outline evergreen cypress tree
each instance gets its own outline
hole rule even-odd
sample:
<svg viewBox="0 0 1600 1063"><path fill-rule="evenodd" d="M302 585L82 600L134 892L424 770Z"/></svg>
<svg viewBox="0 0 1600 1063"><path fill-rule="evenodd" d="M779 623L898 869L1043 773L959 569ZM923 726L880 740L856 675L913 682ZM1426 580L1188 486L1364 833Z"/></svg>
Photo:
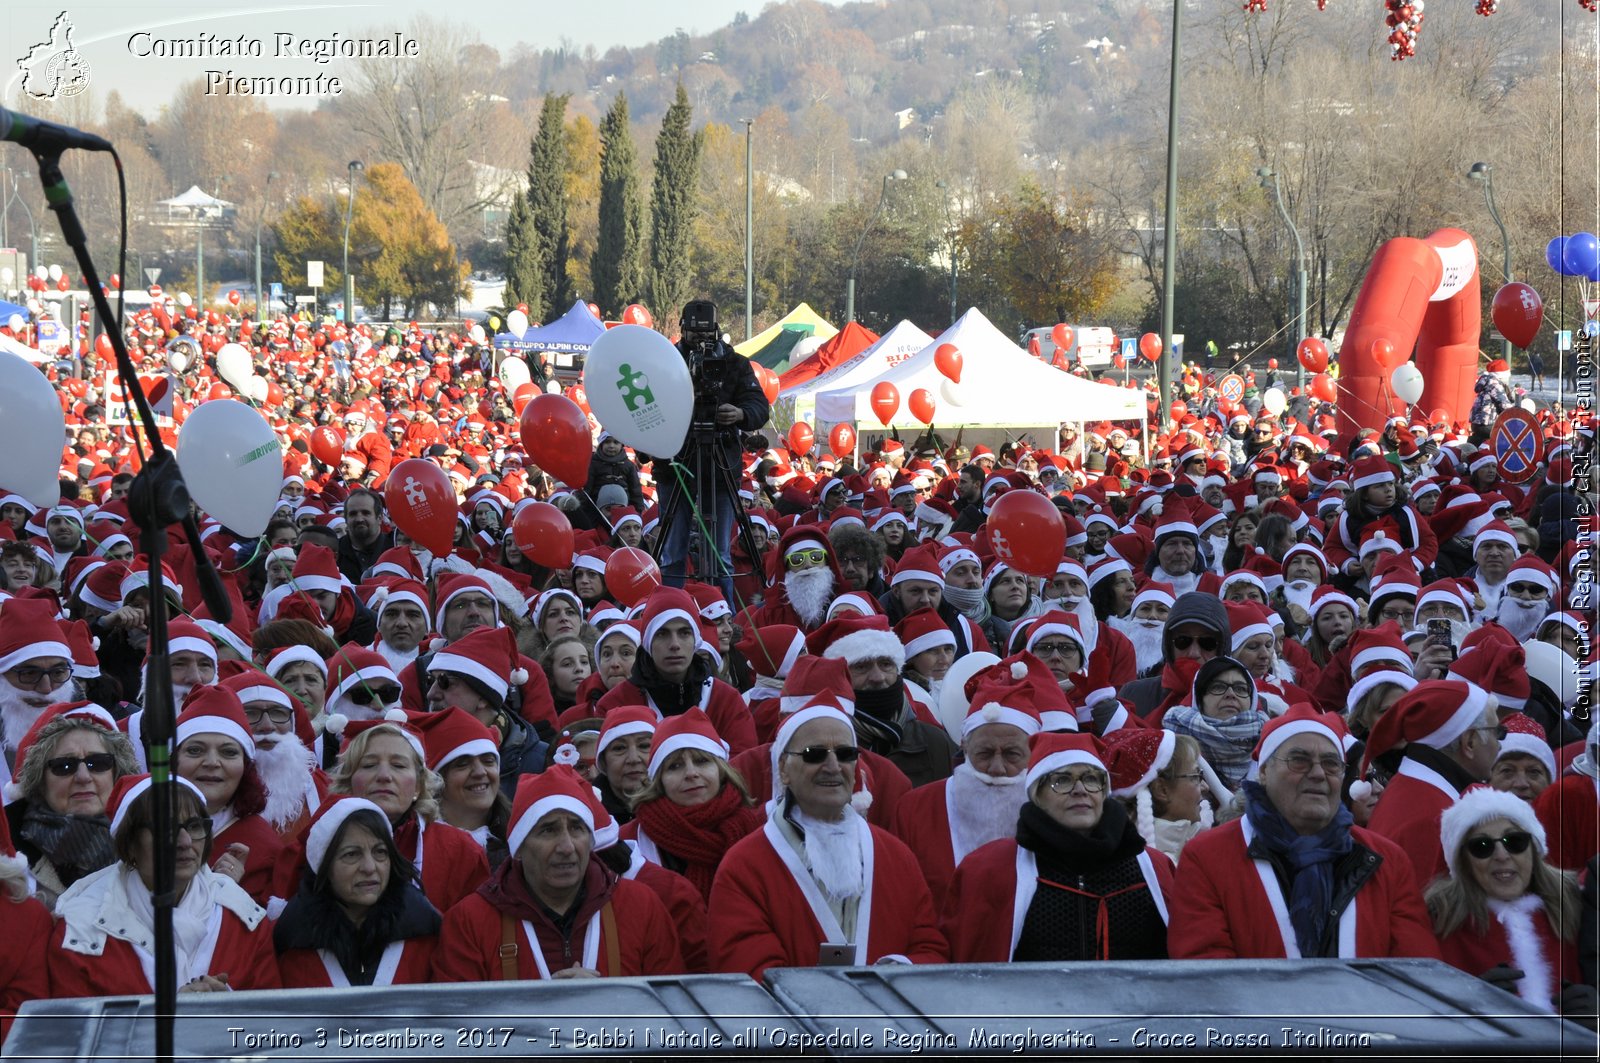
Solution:
<svg viewBox="0 0 1600 1063"><path fill-rule="evenodd" d="M617 316L628 303L644 298L643 219L635 150L629 127L628 105L624 94L619 93L600 126L601 151L597 246L590 261L594 288L593 297L604 313Z"/></svg>
<svg viewBox="0 0 1600 1063"><path fill-rule="evenodd" d="M509 306L527 302L531 320L542 320L532 314L536 299L543 306L541 285L535 242L536 238L525 192L520 188L514 195L506 225L505 276L504 303Z"/></svg>
<svg viewBox="0 0 1600 1063"><path fill-rule="evenodd" d="M528 174L529 258L536 277L534 288L519 301L527 303L530 320L546 321L564 312L573 299L567 272L570 239L566 192L567 156L564 133L565 110L569 97L564 94L549 94L544 99L538 130L532 144Z"/></svg>
<svg viewBox="0 0 1600 1063"><path fill-rule="evenodd" d="M668 108L656 144L656 164L652 192L652 243L650 257L650 304L655 316L662 321L673 320L690 296L692 231L696 209L699 159L703 136L690 131L691 110L686 92L680 81L674 103Z"/></svg>

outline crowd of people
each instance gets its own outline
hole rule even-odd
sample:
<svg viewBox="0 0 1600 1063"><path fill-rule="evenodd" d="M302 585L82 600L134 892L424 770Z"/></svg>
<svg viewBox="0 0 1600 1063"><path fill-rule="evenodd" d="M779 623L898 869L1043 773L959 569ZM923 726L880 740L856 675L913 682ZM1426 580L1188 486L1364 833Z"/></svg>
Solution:
<svg viewBox="0 0 1600 1063"><path fill-rule="evenodd" d="M1595 638L1595 420L1547 408L1545 467L1525 488L1503 483L1481 427L1401 413L1382 430L1343 434L1306 399L1282 416L1205 395L1143 448L1136 425L1089 424L1057 450L877 441L856 454L794 453L747 432L739 458L758 557L736 541L732 579L710 571L620 602L605 579L612 550L657 543L656 469L598 426L587 483L557 483L529 462L492 356L456 332L278 323L245 328L219 314L142 314L128 332L149 368L170 365L172 331L187 337L172 416L230 393L211 360L223 339L242 335L268 385L261 409L284 443L283 499L264 535L248 539L205 517L198 547L174 531L164 564L179 787L174 932L180 991L763 971L787 966L1189 958L1435 957L1492 982L1539 1010L1595 1021L1600 769ZM0 867L0 1022L29 999L150 993L154 972L152 799L144 727L150 588L126 500L138 456L125 429L106 427L104 380L89 368L48 368L70 422L57 506L0 492L0 721L5 784ZM393 464L417 456L440 464L459 491L458 539L448 558L413 543L386 509L382 488ZM1062 514L1066 544L1053 573L1021 572L997 556L987 518L1006 492L1040 492ZM570 565L539 566L520 547L512 524L530 499L557 503L578 531ZM196 548L223 572L233 616L213 619L199 595ZM339 453L316 455L314 431L342 427Z"/></svg>

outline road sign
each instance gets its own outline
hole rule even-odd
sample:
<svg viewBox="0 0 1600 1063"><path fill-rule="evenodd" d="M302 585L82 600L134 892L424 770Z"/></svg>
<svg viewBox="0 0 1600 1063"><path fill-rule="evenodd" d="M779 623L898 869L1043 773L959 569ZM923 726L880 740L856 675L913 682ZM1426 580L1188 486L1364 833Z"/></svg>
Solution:
<svg viewBox="0 0 1600 1063"><path fill-rule="evenodd" d="M324 263L319 260L308 260L306 266L307 287L320 288L323 284Z"/></svg>
<svg viewBox="0 0 1600 1063"><path fill-rule="evenodd" d="M148 285L155 285L158 281L162 271L158 268L151 267L144 270L144 274Z"/></svg>
<svg viewBox="0 0 1600 1063"><path fill-rule="evenodd" d="M1125 337L1120 342L1120 355L1128 365L1137 361L1139 357L1137 341L1134 337Z"/></svg>
<svg viewBox="0 0 1600 1063"><path fill-rule="evenodd" d="M1514 485L1524 483L1536 477L1543 456L1543 443L1538 423L1534 416L1520 407L1514 407L1502 412L1491 429L1489 445L1496 458L1501 477Z"/></svg>
<svg viewBox="0 0 1600 1063"><path fill-rule="evenodd" d="M1585 298L1582 300L1585 318L1589 320L1595 320L1600 313L1600 298Z"/></svg>
<svg viewBox="0 0 1600 1063"><path fill-rule="evenodd" d="M1218 393L1222 400L1231 403L1238 403L1242 401L1246 385L1243 377L1237 374L1231 373L1222 378L1218 384Z"/></svg>
<svg viewBox="0 0 1600 1063"><path fill-rule="evenodd" d="M1571 330L1559 330L1557 333L1558 351L1564 351L1572 349L1573 334Z"/></svg>

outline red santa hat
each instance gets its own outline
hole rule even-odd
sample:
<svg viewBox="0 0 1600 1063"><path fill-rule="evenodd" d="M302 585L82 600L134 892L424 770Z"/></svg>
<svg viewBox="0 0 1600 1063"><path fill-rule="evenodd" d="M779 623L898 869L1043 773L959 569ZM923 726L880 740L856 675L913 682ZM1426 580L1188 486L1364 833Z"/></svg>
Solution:
<svg viewBox="0 0 1600 1063"><path fill-rule="evenodd" d="M1522 710L1531 692L1524 648L1499 624L1488 623L1474 630L1462 643L1458 657L1448 668L1449 675L1475 684L1495 696L1501 707L1510 710Z"/></svg>
<svg viewBox="0 0 1600 1063"><path fill-rule="evenodd" d="M1556 570L1532 553L1519 557L1508 569L1505 581L1508 586L1519 582L1536 584L1544 589L1547 594L1555 594L1560 584Z"/></svg>
<svg viewBox="0 0 1600 1063"><path fill-rule="evenodd" d="M658 711L647 705L633 705L614 709L605 715L596 745L595 756L597 761L612 742L634 734L654 734L662 721Z"/></svg>
<svg viewBox="0 0 1600 1063"><path fill-rule="evenodd" d="M1549 613L1539 625L1541 630L1548 624L1559 624L1571 630L1577 638L1581 652L1586 656L1590 653L1592 626L1592 620L1579 610L1568 609Z"/></svg>
<svg viewBox="0 0 1600 1063"><path fill-rule="evenodd" d="M720 589L712 585L698 582L688 582L684 588L693 599L697 607L699 617L704 620L713 621L732 614L732 610Z"/></svg>
<svg viewBox="0 0 1600 1063"><path fill-rule="evenodd" d="M611 549L603 546L599 546L582 551L573 558L572 569L574 573L580 570L587 570L604 576L607 561L612 553Z"/></svg>
<svg viewBox="0 0 1600 1063"><path fill-rule="evenodd" d="M440 711L422 714L413 718L413 724L421 734L427 767L433 772L442 772L445 766L460 757L476 757L486 754L499 756L498 737L496 730L482 723L472 714L455 706Z"/></svg>
<svg viewBox="0 0 1600 1063"><path fill-rule="evenodd" d="M780 770L782 756L798 731L808 723L822 719L829 719L844 724L854 734L853 703L842 702L829 695L815 695L801 707L787 715L778 730L770 749L770 764L774 795L767 805L769 816L775 811L781 789ZM850 802L857 812L864 814L871 802L871 795L862 788L863 774L859 771L855 772L856 788Z"/></svg>
<svg viewBox="0 0 1600 1063"><path fill-rule="evenodd" d="M653 779L659 774L667 759L678 750L694 748L726 763L730 754L730 746L720 738L710 720L700 708L692 707L683 713L667 718L655 730L648 767L649 776Z"/></svg>
<svg viewBox="0 0 1600 1063"><path fill-rule="evenodd" d="M668 587L657 587L648 597L643 615L642 645L647 652L655 637L666 624L674 620L681 620L689 624L692 631L699 632L698 606L693 598L683 589Z"/></svg>
<svg viewBox="0 0 1600 1063"><path fill-rule="evenodd" d="M266 664L266 673L274 679L280 679L283 672L291 665L297 663L309 663L316 667L326 681L329 671L327 663L312 647L302 644L293 644L273 651Z"/></svg>
<svg viewBox="0 0 1600 1063"><path fill-rule="evenodd" d="M1441 579L1429 584L1421 589L1417 601L1416 610L1419 614L1425 606L1439 603L1446 604L1460 611L1464 619L1471 615L1472 608L1470 598L1463 590L1460 584L1450 579Z"/></svg>
<svg viewBox="0 0 1600 1063"><path fill-rule="evenodd" d="M1500 751L1497 760L1511 754L1520 754L1535 758L1544 768L1549 778L1554 781L1558 775L1555 759L1543 727L1535 720L1521 712L1513 712L1501 717L1501 724L1506 730L1505 737L1501 739Z"/></svg>
<svg viewBox="0 0 1600 1063"><path fill-rule="evenodd" d="M867 616L844 616L827 622L807 637L807 645L813 654L850 663L870 658L884 657L894 660L897 671L905 663L905 650L900 640L893 632L886 617L879 615Z"/></svg>
<svg viewBox="0 0 1600 1063"><path fill-rule="evenodd" d="M1409 671L1412 664L1412 657L1407 649L1396 624L1389 622L1375 628L1359 629L1352 634L1348 643L1351 673L1356 676L1366 669L1380 663L1391 664Z"/></svg>
<svg viewBox="0 0 1600 1063"><path fill-rule="evenodd" d="M1363 768L1387 751L1412 742L1440 750L1453 742L1482 719L1493 702L1489 694L1475 684L1459 679L1421 681L1380 717L1369 735Z"/></svg>
<svg viewBox="0 0 1600 1063"><path fill-rule="evenodd" d="M415 555L408 547L394 547L382 552L370 572L374 578L387 575L420 581L425 577Z"/></svg>
<svg viewBox="0 0 1600 1063"><path fill-rule="evenodd" d="M1389 685L1401 687L1402 692L1407 692L1414 688L1418 682L1409 671L1403 670L1399 667L1385 664L1380 667L1363 675L1352 683L1346 698L1346 704L1352 707L1373 690L1380 686Z"/></svg>
<svg viewBox="0 0 1600 1063"><path fill-rule="evenodd" d="M114 783L106 802L106 814L109 819L109 832L114 839L126 819L129 811L137 799L149 790L152 784L152 777L148 774L124 775ZM206 798L198 786L186 778L175 774L171 778L171 782L186 788L194 794L203 810L206 806Z"/></svg>
<svg viewBox="0 0 1600 1063"><path fill-rule="evenodd" d="M1499 542L1507 546L1515 553L1519 548L1517 541L1509 526L1499 520L1492 520L1474 535L1472 550L1475 555L1479 547L1489 542Z"/></svg>
<svg viewBox="0 0 1600 1063"><path fill-rule="evenodd" d="M256 751L253 733L238 695L226 687L214 685L202 685L193 688L184 699L182 709L176 720L174 745L180 745L190 737L199 734L218 734L231 739L240 744L247 758L254 758Z"/></svg>
<svg viewBox="0 0 1600 1063"><path fill-rule="evenodd" d="M520 656L514 631L509 628L480 628L451 643L448 647L435 653L429 664L429 674L442 671L465 675L475 680L503 701L512 686L520 686L528 681L529 673L519 665Z"/></svg>
<svg viewBox="0 0 1600 1063"><path fill-rule="evenodd" d="M301 546L292 572L290 585L298 592L322 592L338 594L344 590L345 584L337 565L335 554L330 548L308 543Z"/></svg>
<svg viewBox="0 0 1600 1063"><path fill-rule="evenodd" d="M379 588L369 605L375 608L380 620L387 608L397 603L409 603L415 605L420 610L424 617L428 615L430 607L425 586L421 582L411 579L397 578Z"/></svg>
<svg viewBox="0 0 1600 1063"><path fill-rule="evenodd" d="M978 728L991 724L1005 724L1019 728L1030 737L1041 732L1042 725L1034 684L1028 681L1029 673L1026 663L1017 660L1005 670L990 668L982 674L970 699L970 707L963 721L960 738L963 742Z"/></svg>
<svg viewBox="0 0 1600 1063"><path fill-rule="evenodd" d="M907 551L898 562L890 586L897 586L909 581L922 581L942 586L944 577L937 548L932 544L925 544Z"/></svg>
<svg viewBox="0 0 1600 1063"><path fill-rule="evenodd" d="M109 711L95 703L86 700L49 706L39 715L17 745L14 762L19 773L32 747L45 726L58 719L72 719L111 733L117 733L118 729L115 719ZM6 804L10 804L23 799L25 795L13 779L5 785L3 797Z"/></svg>
<svg viewBox="0 0 1600 1063"><path fill-rule="evenodd" d="M804 633L796 626L785 625L769 625L752 629L736 644L736 648L758 675L770 678L785 678L806 649Z"/></svg>
<svg viewBox="0 0 1600 1063"><path fill-rule="evenodd" d="M941 574L941 579L946 574L956 565L964 561L973 563L981 572L982 562L978 555L971 547L959 542L954 542L944 547L938 555L938 564Z"/></svg>
<svg viewBox="0 0 1600 1063"><path fill-rule="evenodd" d="M1258 766L1270 758L1285 741L1302 734L1316 734L1327 738L1336 750L1343 751L1347 730L1342 719L1335 713L1321 713L1306 703L1299 703L1265 725L1252 752L1252 759Z"/></svg>
<svg viewBox="0 0 1600 1063"><path fill-rule="evenodd" d="M1321 610L1331 605L1342 605L1350 611L1353 617L1359 618L1360 612L1354 599L1331 585L1319 585L1312 595L1310 613L1314 623Z"/></svg>
<svg viewBox="0 0 1600 1063"><path fill-rule="evenodd" d="M1508 791L1500 791L1485 787L1474 787L1461 795L1457 801L1443 812L1440 818L1441 846L1451 876L1458 874L1457 858L1464 841L1474 829L1495 819L1505 818L1532 837L1533 843L1541 857L1547 854L1547 834L1531 804Z"/></svg>
<svg viewBox="0 0 1600 1063"><path fill-rule="evenodd" d="M343 699L359 686L368 686L381 682L393 687L401 687L400 681L385 658L371 649L349 642L337 651L330 662L325 703L329 711L324 729L342 735L349 717L337 711Z"/></svg>
<svg viewBox="0 0 1600 1063"><path fill-rule="evenodd" d="M1066 733L1042 731L1030 737L1030 764L1025 779L1025 786L1031 792L1035 784L1052 773L1073 765L1087 765L1109 774L1105 759L1105 747L1098 737L1085 733Z"/></svg>
<svg viewBox="0 0 1600 1063"><path fill-rule="evenodd" d="M1350 483L1353 490L1359 491L1367 487L1396 482L1397 478L1393 467L1384 457L1366 457L1356 462L1353 468Z"/></svg>
<svg viewBox="0 0 1600 1063"><path fill-rule="evenodd" d="M1126 571L1131 575L1133 571L1131 564L1122 558L1108 556L1088 567L1086 574L1085 583L1091 592L1101 581ZM1058 574L1062 568L1058 566Z"/></svg>
<svg viewBox="0 0 1600 1063"><path fill-rule="evenodd" d="M592 832L595 827L595 817L591 804L590 785L568 765L556 764L537 774L523 774L519 780L508 827L507 840L508 851L514 859L523 843L539 821L552 812L565 811L577 816Z"/></svg>
<svg viewBox="0 0 1600 1063"><path fill-rule="evenodd" d="M1141 605L1148 603L1154 603L1164 605L1169 609L1175 604L1175 588L1170 584L1162 581L1150 580L1141 587L1135 596L1130 612L1136 612Z"/></svg>
<svg viewBox="0 0 1600 1063"><path fill-rule="evenodd" d="M954 634L936 610L925 607L908 615L895 626L895 633L903 645L905 657L909 660L921 653L943 646L956 647L956 640Z"/></svg>
<svg viewBox="0 0 1600 1063"><path fill-rule="evenodd" d="M854 692L851 686L847 664L843 660L813 655L803 655L795 661L785 679L779 699L779 713L787 716L819 698L829 699L851 715L854 711Z"/></svg>
<svg viewBox="0 0 1600 1063"><path fill-rule="evenodd" d="M1274 629L1266 609L1254 602L1224 602L1232 634L1231 649L1236 651L1251 639L1259 635L1274 636Z"/></svg>
<svg viewBox="0 0 1600 1063"><path fill-rule="evenodd" d="M315 872L321 868L332 842L349 816L358 811L373 811L391 839L392 829L387 814L376 804L364 798L348 795L330 795L316 810L307 826L304 843L306 866Z"/></svg>
<svg viewBox="0 0 1600 1063"><path fill-rule="evenodd" d="M481 593L494 603L496 599L494 592L488 582L476 574L447 572L439 575L436 585L437 604L435 609L434 630L442 631L444 627L444 618L449 605L455 598L467 593ZM500 626L501 621L498 606L494 610L495 626Z"/></svg>
<svg viewBox="0 0 1600 1063"><path fill-rule="evenodd" d="M72 652L56 620L57 609L44 600L13 597L0 605L0 672L8 671L30 660L57 656L71 662ZM214 647L211 652L214 661Z"/></svg>

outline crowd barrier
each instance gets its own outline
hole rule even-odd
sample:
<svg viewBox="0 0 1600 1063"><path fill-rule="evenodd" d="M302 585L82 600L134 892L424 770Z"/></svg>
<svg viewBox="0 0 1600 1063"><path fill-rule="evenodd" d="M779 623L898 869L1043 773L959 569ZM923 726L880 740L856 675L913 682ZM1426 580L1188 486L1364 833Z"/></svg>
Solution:
<svg viewBox="0 0 1600 1063"><path fill-rule="evenodd" d="M1292 961L1284 960L971 965L773 970L765 986L733 975L199 994L181 997L174 1040L177 1059L186 1061L519 1059L570 1053L633 1058L801 1055L871 1057L910 1055L1055 1057L1296 1056L1373 1060L1428 1057L1517 1059L1595 1058L1600 1046L1593 1032L1535 1009L1479 980L1435 961ZM34 1001L23 1006L3 1050L7 1060L142 1060L153 1055L152 997Z"/></svg>

